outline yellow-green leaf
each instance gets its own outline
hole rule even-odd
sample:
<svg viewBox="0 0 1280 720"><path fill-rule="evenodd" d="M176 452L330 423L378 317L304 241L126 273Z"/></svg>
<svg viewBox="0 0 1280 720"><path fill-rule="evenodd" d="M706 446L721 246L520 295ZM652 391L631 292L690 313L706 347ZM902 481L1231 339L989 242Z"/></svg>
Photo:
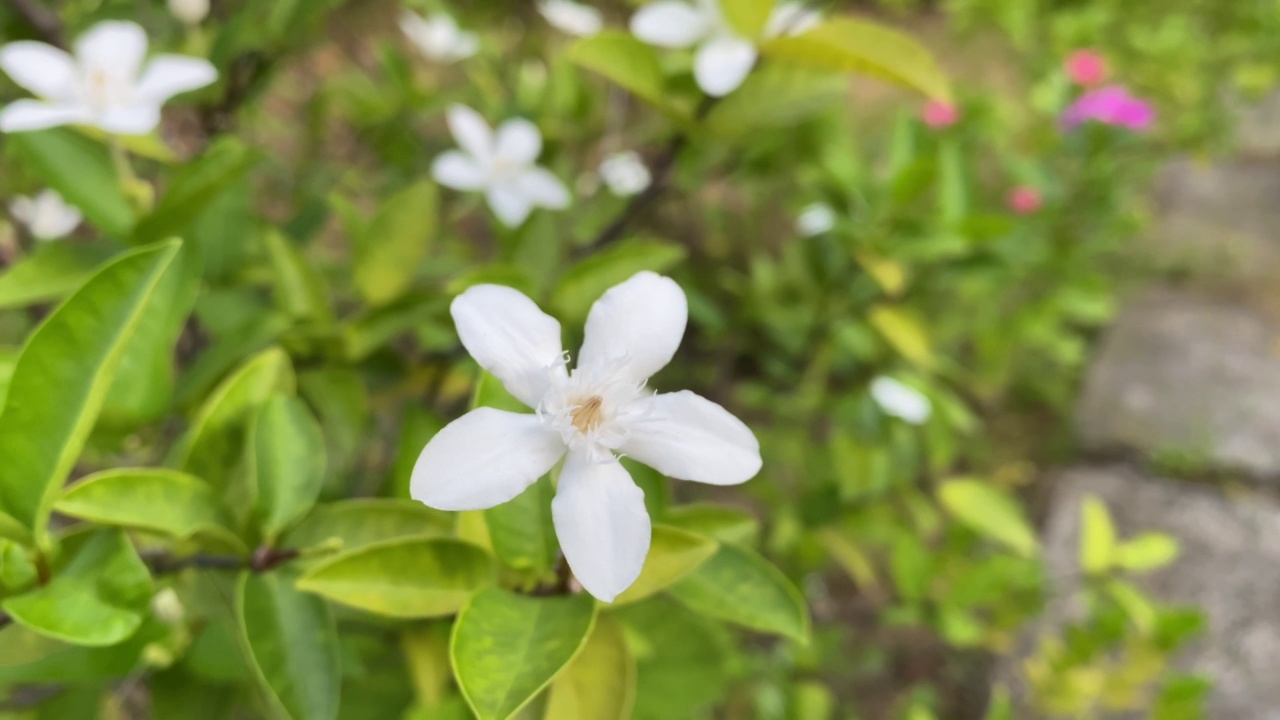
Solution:
<svg viewBox="0 0 1280 720"><path fill-rule="evenodd" d="M759 631L776 633L806 643L810 630L810 620L807 607L800 593L781 571L754 552L734 545L722 544L715 555L684 579L670 588L671 594L683 604L703 614L745 626Z"/></svg>
<svg viewBox="0 0 1280 720"><path fill-rule="evenodd" d="M605 31L579 41L567 50L567 57L573 62L587 69L600 74L668 113L681 114L673 108L665 89L665 79L656 52L649 46L627 33L619 31Z"/></svg>
<svg viewBox="0 0 1280 720"><path fill-rule="evenodd" d="M990 484L975 480L957 479L943 482L938 489L938 496L941 503L954 517L975 531L998 541L1024 557L1034 556L1038 550L1038 540L1022 509L1014 499Z"/></svg>
<svg viewBox="0 0 1280 720"><path fill-rule="evenodd" d="M714 555L719 544L712 538L669 525L655 524L652 529L650 549L641 572L636 581L615 599L614 604L623 604L640 600L661 591L687 576Z"/></svg>
<svg viewBox="0 0 1280 720"><path fill-rule="evenodd" d="M610 615L601 615L597 620L595 628L580 653L552 683L544 716L545 720L629 720L634 701L636 678L636 664L627 644L622 625Z"/></svg>
<svg viewBox="0 0 1280 720"><path fill-rule="evenodd" d="M1111 568L1113 560L1113 552L1116 542L1116 532L1110 514L1104 502L1096 496L1088 495L1082 499L1080 538L1080 566L1086 573L1095 574L1105 572Z"/></svg>
<svg viewBox="0 0 1280 720"><path fill-rule="evenodd" d="M55 505L55 510L62 514L100 524L153 531L179 538L189 537L203 528L222 526L229 521L209 485L197 477L174 470L158 468L123 468L103 471L89 476L68 487Z"/></svg>
<svg viewBox="0 0 1280 720"><path fill-rule="evenodd" d="M919 366L928 367L932 365L934 360L930 339L924 327L917 317L905 309L896 306L878 305L868 310L868 320L893 348L905 358Z"/></svg>

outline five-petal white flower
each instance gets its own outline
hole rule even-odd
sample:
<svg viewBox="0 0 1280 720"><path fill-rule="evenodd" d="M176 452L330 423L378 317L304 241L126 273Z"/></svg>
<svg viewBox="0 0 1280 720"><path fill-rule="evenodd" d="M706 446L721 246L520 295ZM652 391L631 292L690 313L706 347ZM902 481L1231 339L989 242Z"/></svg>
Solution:
<svg viewBox="0 0 1280 720"><path fill-rule="evenodd" d="M588 37L599 33L603 27L603 17L599 9L571 0L539 0L537 8L549 24L564 33L581 37Z"/></svg>
<svg viewBox="0 0 1280 720"><path fill-rule="evenodd" d="M644 271L607 291L590 310L577 366L569 373L558 321L542 312L532 300L509 286L474 285L454 300L451 310L463 345L482 367L501 380L509 392L536 412L523 414L481 407L448 424L425 446L412 472L411 497L440 510L486 509L513 499L565 457L552 507L553 522L566 560L583 587L600 600L610 601L634 582L642 568L649 548L651 528L642 493L616 457L622 453L673 478L722 485L740 484L754 476L762 466L758 442L748 427L722 407L689 391L653 395L645 389L647 379L671 361L687 324L687 297L672 279Z"/></svg>
<svg viewBox="0 0 1280 720"><path fill-rule="evenodd" d="M77 208L65 202L58 193L50 189L46 189L32 197L18 196L10 203L10 210L14 218L27 227L32 236L38 240L52 240L66 237L82 222L82 214Z"/></svg>
<svg viewBox="0 0 1280 720"><path fill-rule="evenodd" d="M432 175L440 184L459 190L484 192L489 206L502 223L510 227L519 226L535 207L561 210L570 204L570 195L566 186L549 171L535 164L542 147L541 133L532 122L519 118L506 121L495 132L477 112L465 106L453 104L447 112L448 125L461 150L446 151L436 158L432 166Z"/></svg>
<svg viewBox="0 0 1280 720"><path fill-rule="evenodd" d="M722 11L719 0L658 0L643 7L632 17L630 25L632 33L641 40L660 47L679 48L697 46L694 62L694 75L699 87L710 96L721 97L738 88L749 74L757 59L757 38L744 37L730 24ZM820 23L820 15L798 2L784 2L774 8L759 39L765 40L782 35L800 34Z"/></svg>
<svg viewBox="0 0 1280 720"><path fill-rule="evenodd" d="M403 33L426 58L438 62L454 62L474 56L479 51L479 40L475 34L461 30L454 19L450 15L443 13L436 13L427 18L407 9L402 11L399 20L399 25Z"/></svg>
<svg viewBox="0 0 1280 720"><path fill-rule="evenodd" d="M885 413L915 425L920 425L927 421L933 409L928 398L916 389L888 376L879 376L872 381L870 388L872 397Z"/></svg>
<svg viewBox="0 0 1280 720"><path fill-rule="evenodd" d="M206 59L174 55L158 55L144 66L149 42L142 28L131 21L102 21L76 40L74 57L58 48L34 41L16 41L0 47L0 66L19 86L23 86L43 100L19 100L0 110L0 131L13 132L30 131L71 124L90 125L112 134L143 136L158 126L161 106L173 96L212 84L217 78L217 70Z"/></svg>
<svg viewBox="0 0 1280 720"><path fill-rule="evenodd" d="M602 161L598 169L599 175L610 192L620 197L626 197L639 194L649 187L652 181L651 173L637 152L633 151L625 151L611 155Z"/></svg>

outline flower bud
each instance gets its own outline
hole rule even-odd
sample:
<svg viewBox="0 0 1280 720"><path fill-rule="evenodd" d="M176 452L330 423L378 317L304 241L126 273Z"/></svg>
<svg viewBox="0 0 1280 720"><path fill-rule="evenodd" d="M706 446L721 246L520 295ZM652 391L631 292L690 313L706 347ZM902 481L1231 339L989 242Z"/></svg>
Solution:
<svg viewBox="0 0 1280 720"><path fill-rule="evenodd" d="M168 8L172 15L185 25L192 26L200 24L207 16L210 10L210 0L168 0Z"/></svg>

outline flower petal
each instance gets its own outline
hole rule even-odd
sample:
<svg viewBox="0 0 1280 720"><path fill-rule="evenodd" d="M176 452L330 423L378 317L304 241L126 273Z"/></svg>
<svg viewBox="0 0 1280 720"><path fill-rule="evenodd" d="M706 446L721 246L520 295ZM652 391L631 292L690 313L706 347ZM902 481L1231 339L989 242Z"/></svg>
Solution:
<svg viewBox="0 0 1280 720"><path fill-rule="evenodd" d="M628 376L637 382L646 380L669 362L681 342L687 323L687 299L682 289L672 279L644 270L605 292L592 306L585 327L583 344L578 359L578 367L624 361Z"/></svg>
<svg viewBox="0 0 1280 720"><path fill-rule="evenodd" d="M135 97L138 101L160 105L175 95L208 86L216 81L218 76L216 68L205 59L175 55L161 55L156 57L148 64L135 89Z"/></svg>
<svg viewBox="0 0 1280 720"><path fill-rule="evenodd" d="M20 132L40 130L65 125L86 123L89 119L87 111L79 105L51 104L25 99L13 102L0 111L0 132Z"/></svg>
<svg viewBox="0 0 1280 720"><path fill-rule="evenodd" d="M505 122L497 129L494 150L496 156L509 163L517 165L532 164L541 152L542 142L541 134L536 125L527 119L515 118Z"/></svg>
<svg viewBox="0 0 1280 720"><path fill-rule="evenodd" d="M656 395L653 399L651 410L645 420L633 426L630 435L620 448L622 452L670 477L718 485L731 485L747 481L760 470L762 463L758 442L750 429L736 417L719 405L690 391Z"/></svg>
<svg viewBox="0 0 1280 720"><path fill-rule="evenodd" d="M137 79L148 48L147 37L142 27L131 21L101 21L78 38L75 44L75 54L82 70L100 70L109 73L113 78L126 79L131 83Z"/></svg>
<svg viewBox="0 0 1280 720"><path fill-rule="evenodd" d="M750 72L757 58L757 52L753 43L742 38L722 37L710 40L700 47L695 57L694 75L698 85L704 92L713 97L723 97L739 87Z"/></svg>
<svg viewBox="0 0 1280 720"><path fill-rule="evenodd" d="M689 47L705 37L712 30L712 18L699 8L679 0L660 0L644 6L633 15L630 22L631 32L638 38L647 43L661 47L678 48Z"/></svg>
<svg viewBox="0 0 1280 720"><path fill-rule="evenodd" d="M481 162L487 162L493 155L494 143L493 134L487 122L477 111L460 104L453 104L447 111L446 119L451 132L461 148Z"/></svg>
<svg viewBox="0 0 1280 720"><path fill-rule="evenodd" d="M768 18L763 33L764 37L771 38L784 35L793 36L802 34L821 24L823 16L817 11L807 6L804 2L790 0L776 5Z"/></svg>
<svg viewBox="0 0 1280 720"><path fill-rule="evenodd" d="M443 153L434 160L431 169L433 178L442 185L458 190L470 191L479 190L487 184L487 175L484 169L468 154L455 150L451 150Z"/></svg>
<svg viewBox="0 0 1280 720"><path fill-rule="evenodd" d="M565 453L566 448L558 432L546 426L536 415L515 413L481 406L452 422L434 436L422 451L412 471L410 489L411 497L433 508L452 511L484 509L504 503L514 498L553 467Z"/></svg>
<svg viewBox="0 0 1280 720"><path fill-rule="evenodd" d="M553 27L565 33L582 37L588 37L599 33L603 26L603 16L599 10L591 6L567 0L539 0L537 9Z"/></svg>
<svg viewBox="0 0 1280 720"><path fill-rule="evenodd" d="M529 406L536 407L542 400L553 378L565 374L560 323L540 310L534 302L522 293L512 288L498 285L478 285L467 289L452 301L451 311L462 344L480 365L500 380L511 394Z"/></svg>
<svg viewBox="0 0 1280 720"><path fill-rule="evenodd" d="M145 135L151 133L159 125L161 116L159 105L151 104L144 104L110 109L104 114L92 120L92 124L109 133L124 135Z"/></svg>
<svg viewBox="0 0 1280 720"><path fill-rule="evenodd" d="M0 68L19 85L38 96L51 100L68 101L75 97L77 72L73 58L61 49L43 43L31 41L17 41L0 46Z"/></svg>
<svg viewBox="0 0 1280 720"><path fill-rule="evenodd" d="M515 184L519 191L536 206L552 209L564 209L570 204L571 198L568 188L556 176L546 169L534 166L526 170L516 177Z"/></svg>
<svg viewBox="0 0 1280 720"><path fill-rule="evenodd" d="M923 393L891 377L881 376L874 379L869 388L874 400L886 414L899 418L911 424L920 425L927 421L931 414L932 408L930 401Z"/></svg>
<svg viewBox="0 0 1280 720"><path fill-rule="evenodd" d="M487 202L490 208L502 223L508 227L517 227L522 224L531 212L534 206L533 201L514 183L503 183L489 188L486 194Z"/></svg>
<svg viewBox="0 0 1280 720"><path fill-rule="evenodd" d="M575 576L590 594L604 602L610 602L636 580L644 564L651 540L651 522L644 504L644 493L632 480L624 467L618 461L594 462L581 453L574 452L569 454L561 472L556 496L552 503L552 516L561 548Z"/></svg>

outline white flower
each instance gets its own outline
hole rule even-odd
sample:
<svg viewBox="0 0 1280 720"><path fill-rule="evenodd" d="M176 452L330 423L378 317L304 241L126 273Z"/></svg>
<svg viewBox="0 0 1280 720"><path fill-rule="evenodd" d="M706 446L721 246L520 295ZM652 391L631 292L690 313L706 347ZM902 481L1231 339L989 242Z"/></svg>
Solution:
<svg viewBox="0 0 1280 720"><path fill-rule="evenodd" d="M829 232L834 228L836 221L836 214L832 207L824 203L813 203L803 209L797 219L797 230L803 237L810 237L819 235Z"/></svg>
<svg viewBox="0 0 1280 720"><path fill-rule="evenodd" d="M552 508L553 521L563 553L578 580L594 596L608 603L631 584L640 572L649 548L651 526L642 493L616 458L622 453L673 478L722 485L740 484L754 476L762 466L758 442L750 430L724 408L689 391L655 394L645 389L647 379L671 361L687 323L687 299L673 280L644 271L607 291L590 310L576 368L569 373L558 321L542 312L531 299L509 287L490 285L473 286L454 300L451 309L461 341L478 363L504 383L508 392L536 411L524 414L479 407L446 426L425 446L412 472L411 496L431 507L447 510L476 510L510 501L565 458Z"/></svg>
<svg viewBox="0 0 1280 720"><path fill-rule="evenodd" d="M930 417L932 409L929 399L917 390L895 379L881 375L873 380L870 387L872 397L885 413L915 425L923 424Z"/></svg>
<svg viewBox="0 0 1280 720"><path fill-rule="evenodd" d="M651 174L638 153L631 151L625 151L608 156L599 166L598 173L605 184L614 195L625 197L639 194L650 186L652 179Z"/></svg>
<svg viewBox="0 0 1280 720"><path fill-rule="evenodd" d="M588 37L599 33L603 26L603 18L601 12L596 8L569 0L539 0L538 10L553 27L567 34L583 37Z"/></svg>
<svg viewBox="0 0 1280 720"><path fill-rule="evenodd" d="M189 26L199 25L207 16L210 10L210 0L168 0L167 6L171 14L182 23Z"/></svg>
<svg viewBox="0 0 1280 720"><path fill-rule="evenodd" d="M206 59L173 55L158 55L145 64L148 42L142 27L127 21L103 21L94 26L76 41L74 57L50 45L32 41L16 41L0 47L0 67L18 84L43 99L17 101L0 110L0 131L21 132L71 124L89 125L117 135L144 135L159 125L161 105L175 95L209 85L217 79L217 70Z"/></svg>
<svg viewBox="0 0 1280 720"><path fill-rule="evenodd" d="M424 56L431 60L439 62L453 62L474 56L479 51L479 40L475 34L461 30L452 17L444 13L437 13L425 18L407 9L402 11L399 20L399 26L406 36Z"/></svg>
<svg viewBox="0 0 1280 720"><path fill-rule="evenodd" d="M82 215L78 209L66 203L58 193L47 188L33 197L18 196L11 202L10 209L13 217L27 227L32 236L39 240L51 240L66 237L82 222Z"/></svg>
<svg viewBox="0 0 1280 720"><path fill-rule="evenodd" d="M671 48L697 47L694 64L694 75L699 87L710 96L719 97L726 95L740 86L754 65L758 56L757 40L798 33L810 29L820 21L820 17L797 2L786 2L775 7L765 26L761 38L742 37L731 25L722 12L719 0L657 0L640 9L632 18L630 28L635 36L652 45Z"/></svg>
<svg viewBox="0 0 1280 720"><path fill-rule="evenodd" d="M541 134L534 124L524 119L512 119L502 124L495 132L476 111L461 105L452 105L447 112L448 125L461 150L446 151L436 158L432 166L433 177L445 186L464 191L484 191L490 208L506 226L515 227L521 224L535 207L562 209L569 205L570 195L564 184L549 171L535 164L542 147Z"/></svg>

